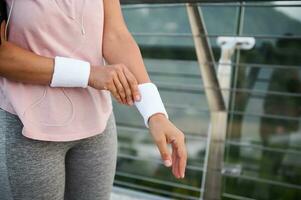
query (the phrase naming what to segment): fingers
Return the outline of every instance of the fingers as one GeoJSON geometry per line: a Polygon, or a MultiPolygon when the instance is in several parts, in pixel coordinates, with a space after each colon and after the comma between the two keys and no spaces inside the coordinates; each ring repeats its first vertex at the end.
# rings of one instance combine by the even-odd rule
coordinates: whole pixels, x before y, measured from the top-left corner
{"type": "Polygon", "coordinates": [[[184,134],[180,132],[181,133],[176,135],[178,136],[171,142],[172,144],[172,159],[173,167],[172,171],[174,175],[178,178],[184,178],[185,176],[185,170],[187,162],[187,153],[185,145],[185,141],[184,134]]]}
{"type": "Polygon", "coordinates": [[[118,102],[122,104],[123,103],[121,98],[118,92],[118,89],[117,88],[114,79],[115,81],[115,76],[116,76],[114,71],[112,71],[111,73],[110,71],[110,76],[112,76],[111,80],[113,81],[108,81],[104,86],[103,88],[110,91],[111,93],[115,98],[118,102]]]}
{"type": "Polygon", "coordinates": [[[172,173],[173,173],[175,177],[179,178],[180,177],[178,173],[177,162],[178,162],[177,158],[176,149],[175,150],[174,146],[172,146],[172,173]]]}
{"type": "Polygon", "coordinates": [[[140,99],[140,94],[138,88],[138,83],[136,79],[132,73],[126,68],[124,70],[125,76],[126,76],[129,83],[131,94],[133,96],[131,96],[134,101],[139,101],[140,99]]]}
{"type": "Polygon", "coordinates": [[[133,105],[133,104],[135,100],[138,101],[140,100],[140,95],[138,89],[138,83],[136,79],[132,73],[128,70],[126,66],[122,64],[117,64],[119,65],[115,65],[115,68],[117,76],[114,80],[117,90],[117,91],[123,102],[123,103],[127,103],[129,105],[133,105]]]}
{"type": "Polygon", "coordinates": [[[187,159],[185,144],[178,140],[172,143],[173,154],[175,155],[174,162],[175,162],[174,166],[175,164],[174,172],[176,177],[179,178],[184,178],[185,176],[185,171],[187,159]]]}
{"type": "Polygon", "coordinates": [[[185,171],[187,163],[187,153],[184,153],[187,151],[182,148],[180,148],[178,152],[179,159],[178,163],[179,161],[179,169],[178,169],[181,176],[183,179],[185,176],[185,171]],[[184,152],[179,152],[179,151],[183,151],[184,152]]]}
{"type": "MultiPolygon", "coordinates": [[[[172,172],[175,177],[178,178],[184,178],[185,176],[185,172],[187,161],[187,152],[185,142],[185,135],[171,123],[165,123],[169,121],[164,121],[158,120],[156,124],[150,127],[150,131],[160,152],[162,159],[163,160],[167,160],[171,159],[172,172]],[[172,153],[171,156],[168,150],[168,144],[171,144],[172,149],[172,153]]],[[[170,164],[167,165],[170,166],[170,164]]]]}
{"type": "MultiPolygon", "coordinates": [[[[91,67],[92,71],[89,80],[89,85],[97,89],[104,90],[109,90],[119,103],[123,104],[132,105],[134,104],[134,95],[139,96],[137,80],[127,68],[124,64],[116,64],[114,65],[109,65],[109,67],[91,67]]],[[[139,98],[137,101],[141,100],[139,98]]]]}
{"type": "Polygon", "coordinates": [[[121,84],[117,76],[115,78],[114,76],[113,82],[114,80],[114,84],[117,90],[117,94],[119,98],[121,101],[121,103],[126,104],[126,96],[125,94],[123,85],[121,84]]]}
{"type": "Polygon", "coordinates": [[[170,153],[167,145],[166,139],[164,136],[156,140],[156,143],[161,155],[161,159],[162,159],[164,164],[166,167],[170,167],[172,165],[172,161],[170,153]]]}
{"type": "Polygon", "coordinates": [[[125,101],[129,104],[132,105],[133,103],[133,101],[131,97],[132,92],[131,91],[126,77],[124,73],[122,72],[125,70],[121,69],[118,74],[118,76],[123,88],[121,92],[122,92],[122,96],[124,100],[125,101]]]}

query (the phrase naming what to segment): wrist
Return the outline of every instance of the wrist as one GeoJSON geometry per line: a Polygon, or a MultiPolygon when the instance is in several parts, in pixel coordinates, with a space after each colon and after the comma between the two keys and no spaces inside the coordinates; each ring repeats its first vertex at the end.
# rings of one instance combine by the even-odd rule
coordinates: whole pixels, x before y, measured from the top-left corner
{"type": "Polygon", "coordinates": [[[164,113],[156,113],[154,114],[149,117],[148,123],[150,123],[148,124],[155,122],[159,121],[157,120],[161,120],[164,119],[162,120],[168,119],[164,113]]]}
{"type": "Polygon", "coordinates": [[[158,90],[155,84],[151,82],[140,84],[138,86],[139,91],[141,95],[141,100],[139,101],[135,101],[136,106],[143,118],[145,126],[149,128],[148,124],[150,120],[150,117],[153,116],[152,118],[155,119],[160,118],[162,117],[156,117],[160,115],[158,114],[164,114],[168,119],[168,115],[165,108],[161,98],[158,90]]]}
{"type": "Polygon", "coordinates": [[[50,86],[53,87],[80,87],[85,88],[88,86],[88,82],[90,74],[90,63],[85,61],[71,58],[65,57],[56,56],[54,59],[54,70],[50,86]]]}

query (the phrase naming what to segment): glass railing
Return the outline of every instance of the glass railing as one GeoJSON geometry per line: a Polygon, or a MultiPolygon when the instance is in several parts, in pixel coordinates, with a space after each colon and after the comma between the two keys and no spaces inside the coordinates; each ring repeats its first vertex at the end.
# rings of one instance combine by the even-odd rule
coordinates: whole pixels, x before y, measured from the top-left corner
{"type": "MultiPolygon", "coordinates": [[[[124,16],[129,29],[138,43],[144,58],[144,61],[152,81],[157,84],[171,120],[186,134],[189,157],[185,180],[174,179],[170,170],[162,165],[158,151],[144,125],[141,117],[136,109],[114,103],[114,110],[118,127],[119,150],[116,176],[114,184],[121,187],[175,199],[201,199],[210,188],[204,182],[203,176],[210,170],[206,164],[206,154],[212,114],[206,96],[206,91],[214,89],[204,86],[199,62],[197,58],[193,37],[205,37],[209,39],[215,62],[219,60],[221,51],[215,40],[220,36],[250,36],[256,39],[256,47],[248,51],[236,51],[233,59],[231,81],[229,106],[226,110],[228,114],[226,137],[224,141],[223,167],[215,173],[221,173],[221,189],[218,195],[221,199],[301,199],[301,130],[300,126],[301,102],[301,1],[207,1],[197,0],[185,1],[167,0],[163,1],[124,0],[122,7],[124,16]],[[207,30],[206,34],[192,35],[185,2],[195,2],[202,15],[207,30]]],[[[206,63],[215,68],[217,63],[206,63]]]]}

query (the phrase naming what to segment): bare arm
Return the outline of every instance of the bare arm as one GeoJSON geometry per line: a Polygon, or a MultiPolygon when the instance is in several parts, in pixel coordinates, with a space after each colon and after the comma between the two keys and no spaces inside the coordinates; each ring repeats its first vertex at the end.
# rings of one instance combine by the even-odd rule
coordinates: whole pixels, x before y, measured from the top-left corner
{"type": "MultiPolygon", "coordinates": [[[[37,84],[50,85],[55,67],[54,58],[47,57],[38,55],[28,50],[22,48],[6,40],[5,31],[5,22],[3,21],[0,28],[1,37],[0,54],[0,76],[8,79],[25,83],[37,84]]],[[[118,70],[124,67],[122,64],[114,64],[107,67],[91,66],[91,70],[89,80],[89,86],[93,87],[100,90],[106,88],[109,90],[119,103],[131,105],[121,97],[120,93],[125,93],[124,88],[118,91],[115,86],[114,82],[119,81],[119,79],[116,75],[118,70]]],[[[124,80],[130,79],[134,77],[129,71],[125,69],[126,76],[124,76],[124,80]]]]}
{"type": "Polygon", "coordinates": [[[140,50],[137,44],[128,30],[123,18],[120,5],[119,0],[104,0],[104,5],[105,9],[104,14],[105,14],[104,18],[105,22],[104,25],[103,48],[103,54],[106,60],[110,63],[121,63],[125,64],[128,68],[134,75],[139,83],[151,82],[147,73],[141,54],[140,50]]]}
{"type": "Polygon", "coordinates": [[[14,44],[6,41],[4,33],[5,25],[4,21],[1,25],[1,35],[0,58],[0,76],[5,77],[12,80],[17,81],[28,83],[39,84],[50,84],[51,78],[52,78],[54,62],[52,58],[43,57],[21,48],[14,44]]]}
{"type": "MultiPolygon", "coordinates": [[[[151,82],[144,64],[139,47],[128,30],[123,18],[119,0],[104,0],[105,17],[103,45],[103,54],[106,60],[110,63],[122,63],[133,73],[139,84],[147,82],[151,82]]],[[[184,134],[177,128],[161,113],[156,113],[150,117],[149,122],[150,131],[164,161],[166,166],[172,166],[172,173],[178,178],[184,178],[185,170],[187,159],[187,153],[185,143],[184,134]],[[170,154],[166,144],[172,143],[172,154],[170,154]]]]}

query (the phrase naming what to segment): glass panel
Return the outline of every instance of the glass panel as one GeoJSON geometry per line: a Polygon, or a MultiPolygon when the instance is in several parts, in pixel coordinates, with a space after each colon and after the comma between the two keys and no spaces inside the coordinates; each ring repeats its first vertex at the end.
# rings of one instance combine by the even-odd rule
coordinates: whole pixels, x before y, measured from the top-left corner
{"type": "MultiPolygon", "coordinates": [[[[272,140],[267,140],[266,144],[260,145],[253,145],[249,143],[245,142],[227,142],[227,159],[225,162],[225,166],[228,166],[228,172],[232,172],[235,170],[236,173],[231,175],[249,177],[249,179],[255,178],[262,179],[266,181],[277,182],[285,184],[301,185],[301,179],[295,178],[300,176],[300,172],[301,162],[299,158],[301,154],[301,150],[295,150],[289,149],[290,142],[288,137],[279,137],[275,136],[272,140]]],[[[225,173],[228,174],[232,173],[225,173]]]]}
{"type": "Polygon", "coordinates": [[[221,6],[201,6],[201,10],[203,14],[204,19],[207,31],[209,35],[232,35],[236,34],[236,20],[238,12],[238,7],[232,6],[233,7],[221,6]]]}
{"type": "Polygon", "coordinates": [[[124,17],[127,23],[129,30],[133,33],[138,44],[142,45],[146,45],[167,46],[186,46],[193,47],[193,40],[192,42],[190,27],[185,7],[182,6],[164,7],[155,6],[149,7],[146,6],[142,8],[124,8],[123,11],[124,17]],[[178,35],[182,35],[184,34],[189,34],[186,36],[176,36],[178,35]],[[146,36],[142,34],[147,34],[146,36]]]}
{"type": "Polygon", "coordinates": [[[225,200],[233,195],[235,200],[244,197],[254,199],[299,199],[301,194],[301,163],[299,158],[301,154],[301,129],[300,125],[301,113],[301,61],[299,53],[301,46],[300,36],[301,32],[300,26],[301,20],[299,7],[275,7],[271,4],[263,7],[258,2],[256,6],[247,6],[245,10],[243,35],[256,36],[256,45],[254,49],[249,51],[240,51],[238,65],[233,65],[233,89],[231,93],[232,100],[229,115],[229,122],[225,153],[224,196],[225,200]]]}
{"type": "Polygon", "coordinates": [[[208,107],[204,93],[202,90],[202,83],[199,66],[196,60],[195,51],[188,21],[185,7],[175,7],[157,7],[136,9],[126,8],[124,13],[129,29],[133,34],[141,50],[147,70],[152,81],[157,85],[171,121],[181,130],[186,134],[187,148],[189,154],[188,165],[189,166],[186,170],[186,178],[183,180],[178,180],[174,178],[170,170],[162,165],[159,152],[152,140],[151,136],[148,131],[144,126],[142,118],[135,107],[130,107],[118,104],[114,99],[113,101],[118,127],[119,152],[117,174],[115,179],[115,183],[120,185],[146,191],[153,190],[150,192],[166,196],[185,199],[199,197],[202,177],[202,171],[206,146],[206,140],[203,139],[207,134],[209,119],[208,107]],[[175,36],[178,34],[188,34],[185,36],[175,36]]]}
{"type": "MultiPolygon", "coordinates": [[[[188,108],[181,108],[173,107],[166,105],[166,109],[170,117],[170,120],[179,128],[184,132],[197,135],[206,135],[207,133],[209,121],[209,112],[202,112],[198,110],[194,107],[188,108]]],[[[131,108],[124,105],[119,105],[114,99],[114,110],[116,114],[117,123],[121,124],[125,124],[129,126],[140,127],[145,127],[142,118],[135,107],[131,108]]]]}
{"type": "Polygon", "coordinates": [[[241,141],[246,144],[257,144],[268,145],[279,148],[288,148],[297,149],[301,150],[301,127],[299,126],[300,122],[298,120],[280,119],[282,118],[276,119],[269,117],[263,117],[251,116],[248,114],[243,115],[241,114],[232,114],[229,126],[228,140],[241,141]]]}
{"type": "MultiPolygon", "coordinates": [[[[190,156],[187,163],[186,178],[183,180],[178,180],[173,177],[170,170],[162,165],[162,164],[159,152],[147,130],[127,125],[129,124],[119,124],[118,127],[118,153],[119,153],[117,165],[117,171],[115,179],[115,184],[127,187],[131,186],[136,187],[141,186],[155,190],[151,193],[156,193],[156,190],[160,191],[162,190],[168,193],[172,196],[176,196],[178,194],[183,195],[187,195],[191,197],[199,197],[199,190],[202,178],[202,174],[201,172],[204,154],[206,147],[206,141],[199,137],[192,137],[188,135],[186,140],[188,149],[187,149],[190,156]]],[[[119,113],[125,113],[129,114],[129,112],[122,112],[114,110],[118,112],[117,121],[120,123],[120,117],[119,113]]],[[[114,105],[114,108],[119,108],[122,106],[114,105]]],[[[163,193],[157,192],[162,195],[163,193]]]]}
{"type": "Polygon", "coordinates": [[[168,59],[144,59],[144,62],[148,70],[150,77],[154,82],[175,85],[185,86],[198,89],[199,91],[202,86],[202,81],[200,77],[201,76],[200,71],[198,64],[195,60],[180,60],[172,59],[174,60],[168,59]]]}
{"type": "Polygon", "coordinates": [[[176,5],[172,7],[168,6],[150,6],[145,5],[141,8],[133,8],[127,7],[123,8],[123,14],[126,21],[128,27],[131,32],[138,33],[146,33],[150,34],[155,33],[191,33],[185,6],[176,5]]]}
{"type": "Polygon", "coordinates": [[[281,67],[281,68],[270,66],[266,68],[262,68],[260,66],[253,67],[239,66],[239,78],[237,86],[237,91],[233,90],[232,94],[235,102],[234,109],[236,111],[259,114],[273,115],[287,117],[297,118],[301,116],[301,68],[293,67],[289,68],[281,67]]]}
{"type": "MultiPolygon", "coordinates": [[[[225,193],[222,195],[224,196],[227,194],[231,194],[252,199],[269,200],[273,199],[274,200],[298,199],[301,195],[301,193],[300,189],[293,188],[280,186],[281,185],[275,185],[264,183],[259,182],[255,180],[249,180],[234,178],[226,177],[224,183],[225,189],[225,193]]],[[[232,199],[234,198],[229,198],[232,199]]],[[[241,198],[244,199],[246,198],[241,198]]]]}
{"type": "MultiPolygon", "coordinates": [[[[250,35],[301,35],[301,18],[300,14],[301,10],[301,7],[260,7],[246,7],[245,12],[245,16],[243,34],[250,35]]],[[[287,1],[286,4],[290,4],[287,1]]]]}
{"type": "Polygon", "coordinates": [[[244,63],[268,64],[275,65],[284,65],[301,66],[301,54],[299,50],[301,47],[301,39],[288,38],[268,39],[256,38],[256,45],[253,50],[245,51],[241,51],[241,62],[244,63]]]}
{"type": "MultiPolygon", "coordinates": [[[[189,35],[188,37],[184,36],[171,36],[173,35],[165,36],[163,35],[159,36],[155,36],[151,35],[147,36],[133,34],[134,37],[136,41],[139,45],[144,45],[148,47],[149,48],[160,49],[164,54],[159,56],[169,55],[178,56],[178,58],[185,55],[180,55],[176,52],[188,53],[190,52],[194,53],[193,49],[186,49],[186,48],[195,46],[194,45],[193,40],[189,35]],[[182,49],[173,49],[175,50],[169,52],[165,49],[159,48],[157,47],[167,47],[165,46],[172,47],[182,47],[182,49]]],[[[156,52],[152,52],[155,54],[156,56],[156,52]]],[[[149,49],[145,49],[145,51],[147,50],[149,49]]]]}
{"type": "MultiPolygon", "coordinates": [[[[215,4],[211,1],[200,5],[216,62],[220,56],[220,48],[216,43],[216,36],[237,35],[239,27],[238,21],[242,20],[242,35],[256,36],[256,45],[254,49],[246,51],[243,50],[233,56],[233,69],[231,99],[229,111],[229,118],[224,161],[223,199],[244,199],[244,197],[255,199],[301,199],[301,164],[299,160],[301,153],[301,56],[300,52],[301,46],[301,12],[300,2],[279,1],[275,2],[265,2],[255,1],[244,4],[230,3],[215,4]],[[246,9],[240,9],[239,5],[244,5],[246,9]],[[293,8],[292,4],[298,5],[293,8]]],[[[132,184],[156,189],[151,193],[157,193],[161,195],[172,196],[163,192],[170,192],[174,194],[173,198],[184,199],[190,198],[175,195],[187,195],[193,197],[199,197],[202,177],[201,169],[203,165],[206,147],[206,136],[210,122],[210,115],[194,47],[194,44],[186,11],[185,4],[151,4],[142,4],[132,8],[127,7],[123,9],[126,21],[140,48],[151,79],[157,84],[171,119],[187,136],[187,144],[189,155],[188,163],[190,167],[187,171],[187,180],[176,181],[169,172],[160,162],[159,152],[154,145],[140,115],[136,109],[114,103],[119,133],[120,149],[118,172],[115,183],[128,187],[132,184]],[[183,184],[176,187],[175,183],[183,184]]],[[[141,188],[144,192],[148,190],[141,188]]]]}

